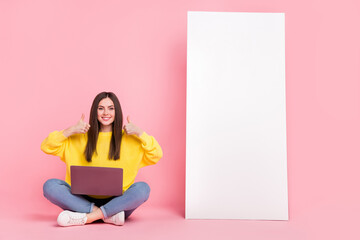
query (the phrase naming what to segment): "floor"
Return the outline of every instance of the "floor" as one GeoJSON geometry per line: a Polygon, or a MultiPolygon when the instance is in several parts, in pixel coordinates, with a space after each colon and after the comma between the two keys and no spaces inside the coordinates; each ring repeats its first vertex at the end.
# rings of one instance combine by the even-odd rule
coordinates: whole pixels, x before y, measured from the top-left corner
{"type": "MultiPolygon", "coordinates": [[[[171,209],[159,208],[144,208],[134,213],[126,222],[124,226],[117,226],[98,222],[83,226],[63,227],[57,226],[56,221],[57,214],[51,213],[28,213],[22,216],[0,217],[0,224],[1,228],[0,235],[0,240],[45,239],[85,239],[89,240],[102,238],[103,236],[119,239],[126,236],[126,240],[137,239],[145,239],[149,240],[154,239],[226,239],[289,239],[289,231],[282,231],[289,228],[290,222],[286,221],[256,221],[234,220],[185,220],[184,215],[171,209]]],[[[298,233],[293,239],[304,239],[298,233]]]]}
{"type": "Polygon", "coordinates": [[[89,224],[84,226],[62,227],[57,226],[56,220],[59,210],[49,212],[41,214],[29,211],[25,214],[21,214],[10,216],[0,216],[0,240],[22,240],[26,239],[47,240],[58,240],[74,239],[79,240],[84,239],[88,240],[97,239],[124,239],[128,240],[137,239],[155,240],[198,239],[216,240],[223,239],[270,240],[287,240],[354,239],[359,239],[355,228],[358,224],[354,221],[356,217],[350,220],[341,220],[341,224],[337,221],[329,217],[330,213],[326,218],[322,218],[320,225],[319,220],[305,213],[287,221],[265,221],[243,220],[185,220],[183,211],[180,212],[172,209],[148,206],[138,210],[127,220],[124,226],[117,226],[100,222],[89,224]]]}

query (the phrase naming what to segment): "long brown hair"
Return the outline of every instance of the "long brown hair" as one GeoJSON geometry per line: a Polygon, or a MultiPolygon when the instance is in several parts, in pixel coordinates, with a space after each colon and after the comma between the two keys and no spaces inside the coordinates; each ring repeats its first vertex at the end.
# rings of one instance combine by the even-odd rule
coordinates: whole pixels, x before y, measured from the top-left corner
{"type": "Polygon", "coordinates": [[[123,116],[121,106],[119,101],[117,97],[114,93],[110,92],[102,92],[97,95],[93,101],[90,112],[90,118],[89,123],[91,127],[87,133],[88,137],[86,148],[84,152],[85,157],[88,162],[92,162],[91,161],[94,151],[97,153],[96,147],[100,128],[100,123],[97,118],[97,111],[99,103],[102,99],[109,97],[113,101],[115,109],[115,118],[112,124],[112,134],[108,158],[110,159],[117,160],[120,158],[120,151],[122,134],[123,116]]]}

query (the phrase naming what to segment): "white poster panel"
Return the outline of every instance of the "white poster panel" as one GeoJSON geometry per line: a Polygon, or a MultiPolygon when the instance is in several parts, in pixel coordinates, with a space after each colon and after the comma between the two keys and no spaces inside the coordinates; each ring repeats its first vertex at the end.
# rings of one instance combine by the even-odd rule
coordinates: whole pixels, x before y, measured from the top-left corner
{"type": "Polygon", "coordinates": [[[186,158],[186,219],[243,219],[288,220],[286,125],[285,71],[285,13],[248,13],[226,12],[188,12],[187,73],[186,158]]]}

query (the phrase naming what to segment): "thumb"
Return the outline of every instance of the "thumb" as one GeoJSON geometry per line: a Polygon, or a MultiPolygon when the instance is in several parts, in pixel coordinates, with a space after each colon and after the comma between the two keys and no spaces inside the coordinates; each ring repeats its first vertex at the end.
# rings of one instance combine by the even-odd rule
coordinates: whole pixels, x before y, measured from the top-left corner
{"type": "Polygon", "coordinates": [[[130,116],[128,114],[127,119],[128,123],[130,123],[130,116]]]}
{"type": "Polygon", "coordinates": [[[84,121],[85,115],[83,114],[82,113],[81,120],[84,121]]]}

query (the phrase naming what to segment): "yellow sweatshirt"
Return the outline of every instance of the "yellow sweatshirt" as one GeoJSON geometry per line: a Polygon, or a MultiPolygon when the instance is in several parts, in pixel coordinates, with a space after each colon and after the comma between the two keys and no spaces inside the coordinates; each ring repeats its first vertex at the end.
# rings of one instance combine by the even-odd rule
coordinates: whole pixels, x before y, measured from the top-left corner
{"type": "MultiPolygon", "coordinates": [[[[120,159],[116,160],[111,160],[108,158],[110,143],[112,132],[99,132],[97,144],[97,156],[95,152],[90,163],[88,163],[83,153],[85,150],[87,142],[87,134],[74,134],[68,137],[64,137],[63,131],[54,131],[50,133],[46,139],[44,139],[41,145],[41,150],[45,153],[61,157],[59,158],[66,163],[66,174],[65,181],[71,186],[70,169],[70,165],[88,166],[123,168],[123,191],[125,191],[133,184],[138,171],[142,167],[155,164],[162,158],[162,150],[156,139],[145,132],[139,137],[135,135],[130,135],[124,134],[124,130],[122,130],[123,134],[121,144],[120,155],[120,159]]],[[[97,198],[107,198],[103,196],[91,196],[97,198]]]]}

